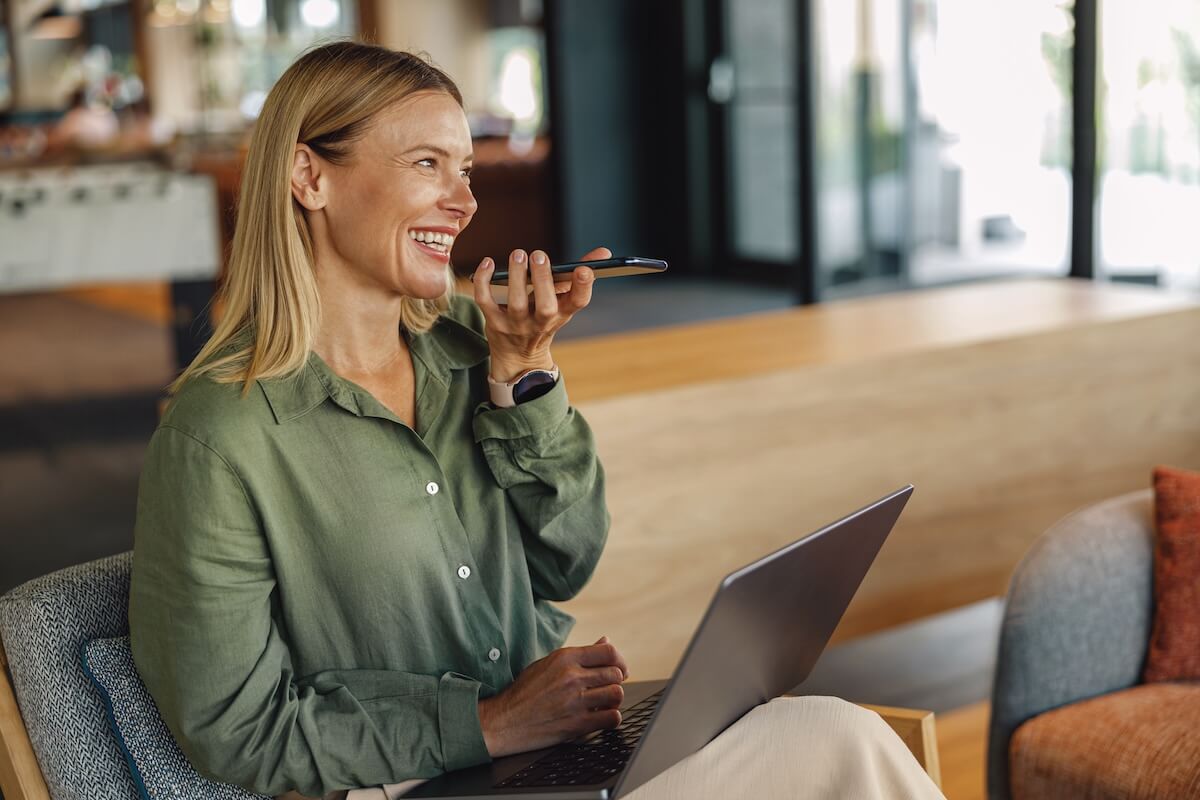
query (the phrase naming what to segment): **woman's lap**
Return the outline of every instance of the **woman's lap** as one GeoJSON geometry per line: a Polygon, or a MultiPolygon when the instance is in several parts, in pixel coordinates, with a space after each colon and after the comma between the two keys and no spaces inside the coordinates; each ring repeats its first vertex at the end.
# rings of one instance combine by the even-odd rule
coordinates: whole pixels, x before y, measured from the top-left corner
{"type": "MultiPolygon", "coordinates": [[[[628,800],[725,800],[736,797],[752,797],[764,800],[813,800],[828,798],[853,798],[865,800],[924,800],[944,797],[901,740],[876,713],[839,699],[827,697],[781,697],[752,710],[707,746],[627,795],[628,800]]],[[[351,791],[348,800],[393,800],[412,784],[351,791]]]]}
{"type": "Polygon", "coordinates": [[[628,800],[700,800],[751,797],[764,799],[813,800],[817,798],[919,799],[944,797],[904,744],[877,714],[850,703],[830,697],[782,697],[754,709],[707,746],[627,795],[628,800]]]}

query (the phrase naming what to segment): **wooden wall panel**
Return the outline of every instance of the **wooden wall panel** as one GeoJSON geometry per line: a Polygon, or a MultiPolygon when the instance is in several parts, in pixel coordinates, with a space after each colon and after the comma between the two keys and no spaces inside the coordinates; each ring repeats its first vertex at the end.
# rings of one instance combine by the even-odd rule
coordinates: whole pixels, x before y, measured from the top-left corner
{"type": "MultiPolygon", "coordinates": [[[[1186,303],[1166,303],[1130,314],[1116,308],[1101,314],[989,340],[965,334],[960,345],[944,339],[929,347],[896,348],[890,355],[831,359],[780,370],[582,402],[579,406],[594,428],[608,476],[613,525],[607,550],[591,584],[565,608],[579,618],[572,642],[583,643],[607,633],[626,655],[638,679],[669,675],[721,575],[910,481],[917,491],[835,636],[844,639],[1002,593],[1009,574],[1033,539],[1060,516],[1081,505],[1148,484],[1151,468],[1161,462],[1200,469],[1200,308],[1186,303]]],[[[723,367],[711,359],[692,368],[706,376],[723,367]]],[[[707,334],[720,336],[720,325],[708,324],[707,334]]],[[[788,342],[763,342],[762,347],[787,347],[788,342]]]]}

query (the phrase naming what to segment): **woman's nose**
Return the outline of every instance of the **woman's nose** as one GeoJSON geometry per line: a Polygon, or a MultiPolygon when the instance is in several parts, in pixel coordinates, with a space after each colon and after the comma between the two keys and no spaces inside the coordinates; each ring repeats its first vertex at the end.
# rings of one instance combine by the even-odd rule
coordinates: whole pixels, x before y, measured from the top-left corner
{"type": "Polygon", "coordinates": [[[461,180],[453,182],[446,196],[444,204],[447,209],[456,212],[460,215],[466,217],[473,216],[478,206],[477,202],[467,183],[461,180]]]}

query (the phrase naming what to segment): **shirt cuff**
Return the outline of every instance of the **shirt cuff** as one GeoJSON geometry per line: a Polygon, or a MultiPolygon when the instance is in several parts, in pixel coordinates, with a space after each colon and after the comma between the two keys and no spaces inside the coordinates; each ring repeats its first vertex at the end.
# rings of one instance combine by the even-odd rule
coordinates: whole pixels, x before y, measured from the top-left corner
{"type": "Polygon", "coordinates": [[[478,710],[480,683],[457,673],[447,672],[440,679],[438,691],[438,721],[441,743],[443,767],[447,772],[489,762],[491,758],[483,736],[478,710]]]}
{"type": "Polygon", "coordinates": [[[524,438],[552,430],[568,416],[569,406],[564,380],[561,376],[553,388],[545,395],[509,408],[495,408],[491,403],[483,403],[477,408],[473,423],[475,439],[477,443],[487,439],[503,439],[508,440],[524,438]]]}

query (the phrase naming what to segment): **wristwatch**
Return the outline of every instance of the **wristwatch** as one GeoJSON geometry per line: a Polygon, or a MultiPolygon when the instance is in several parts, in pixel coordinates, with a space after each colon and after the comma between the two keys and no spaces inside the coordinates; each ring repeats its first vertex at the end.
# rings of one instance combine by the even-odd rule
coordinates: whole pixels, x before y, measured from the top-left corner
{"type": "Polygon", "coordinates": [[[488,379],[491,402],[499,408],[508,408],[541,397],[553,389],[559,379],[560,369],[555,365],[549,370],[535,369],[524,372],[512,381],[507,383],[494,380],[489,374],[488,379]]]}

